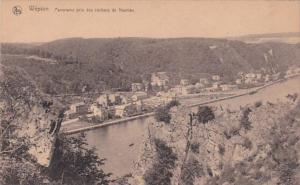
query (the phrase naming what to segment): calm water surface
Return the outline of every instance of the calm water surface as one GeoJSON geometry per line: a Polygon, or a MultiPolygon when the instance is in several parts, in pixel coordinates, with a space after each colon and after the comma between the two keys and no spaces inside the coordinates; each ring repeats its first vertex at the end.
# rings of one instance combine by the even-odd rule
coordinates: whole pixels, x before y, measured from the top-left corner
{"type": "MultiPolygon", "coordinates": [[[[142,142],[147,133],[147,124],[154,121],[153,117],[146,118],[115,125],[86,132],[89,145],[96,148],[96,150],[100,157],[103,157],[107,159],[104,169],[108,172],[112,172],[115,176],[119,176],[124,175],[130,173],[133,167],[133,162],[138,158],[140,150],[142,146],[142,142]]],[[[257,101],[266,101],[275,102],[279,99],[284,99],[287,94],[295,93],[297,92],[300,96],[300,77],[293,79],[271,86],[252,95],[248,95],[236,98],[213,103],[210,105],[228,107],[231,109],[236,109],[242,106],[253,103],[257,101]]]]}

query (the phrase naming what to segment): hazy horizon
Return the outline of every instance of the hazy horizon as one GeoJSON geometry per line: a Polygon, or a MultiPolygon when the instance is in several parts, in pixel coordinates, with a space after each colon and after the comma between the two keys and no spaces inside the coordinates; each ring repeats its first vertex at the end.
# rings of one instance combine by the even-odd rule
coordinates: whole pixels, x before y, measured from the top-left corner
{"type": "MultiPolygon", "coordinates": [[[[280,33],[263,33],[259,34],[253,33],[255,34],[240,35],[224,37],[125,37],[127,36],[121,37],[71,37],[60,38],[48,41],[38,42],[40,41],[32,42],[0,42],[0,43],[17,44],[39,44],[52,42],[60,40],[77,39],[222,39],[237,40],[240,38],[245,38],[255,36],[265,35],[282,34],[297,34],[297,36],[292,36],[295,37],[296,37],[300,39],[300,32],[284,32],[280,33]]],[[[267,37],[265,38],[269,38],[271,37],[267,37]]]]}
{"type": "Polygon", "coordinates": [[[252,2],[246,1],[159,1],[95,1],[91,0],[87,1],[71,0],[73,4],[55,0],[28,1],[4,0],[1,3],[1,43],[36,43],[47,42],[67,38],[156,38],[223,38],[238,37],[251,34],[271,34],[275,33],[300,32],[300,1],[256,1],[252,2]],[[130,8],[135,11],[131,13],[90,13],[86,12],[82,13],[66,13],[56,12],[54,8],[105,8],[109,9],[116,8],[130,8]],[[31,4],[37,7],[48,7],[49,11],[42,12],[28,11],[31,4]],[[22,14],[17,16],[12,13],[12,8],[17,5],[22,7],[22,14]]]}

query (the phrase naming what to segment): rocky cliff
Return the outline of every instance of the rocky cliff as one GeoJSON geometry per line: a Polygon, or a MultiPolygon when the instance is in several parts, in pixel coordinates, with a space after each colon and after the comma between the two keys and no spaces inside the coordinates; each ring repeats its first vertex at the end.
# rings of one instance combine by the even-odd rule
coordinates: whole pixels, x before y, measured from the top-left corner
{"type": "Polygon", "coordinates": [[[56,135],[59,130],[62,119],[62,108],[59,104],[39,91],[27,73],[20,69],[16,68],[11,68],[0,66],[0,130],[0,159],[1,163],[0,172],[0,185],[2,181],[11,184],[17,184],[17,182],[22,182],[23,178],[27,178],[26,174],[31,174],[31,178],[35,179],[34,174],[38,167],[48,167],[51,161],[53,150],[53,145],[56,139],[56,135]],[[17,174],[9,174],[13,171],[17,172],[17,174]]]}
{"type": "Polygon", "coordinates": [[[160,122],[154,123],[149,126],[149,137],[146,139],[142,154],[137,164],[131,184],[142,184],[157,185],[161,184],[198,185],[246,185],[255,184],[271,185],[282,184],[295,185],[300,183],[300,144],[299,140],[300,136],[300,104],[292,100],[276,104],[266,103],[262,104],[258,103],[252,106],[242,108],[238,111],[233,112],[226,110],[215,110],[215,118],[206,123],[200,122],[196,114],[192,115],[190,110],[186,107],[176,107],[171,110],[172,119],[170,124],[160,122]]]}

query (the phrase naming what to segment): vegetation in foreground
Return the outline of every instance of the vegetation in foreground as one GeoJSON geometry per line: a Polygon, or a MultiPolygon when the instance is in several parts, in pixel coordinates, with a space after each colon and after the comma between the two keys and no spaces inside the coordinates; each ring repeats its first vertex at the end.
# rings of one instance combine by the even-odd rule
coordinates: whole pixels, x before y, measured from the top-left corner
{"type": "Polygon", "coordinates": [[[185,107],[178,107],[177,112],[173,112],[171,122],[167,124],[162,124],[161,127],[154,126],[150,128],[149,132],[151,136],[148,143],[151,147],[147,146],[142,157],[144,166],[149,166],[145,169],[142,168],[144,180],[146,184],[156,184],[167,185],[173,182],[185,185],[226,185],[233,185],[237,184],[250,185],[262,184],[279,185],[298,185],[300,181],[300,165],[299,161],[300,147],[299,139],[300,117],[300,100],[287,96],[286,102],[279,102],[275,103],[265,102],[256,102],[252,105],[247,106],[235,111],[227,111],[227,110],[215,112],[210,108],[201,107],[199,113],[195,115],[194,122],[203,123],[187,126],[190,114],[185,107]],[[161,161],[163,164],[158,163],[159,151],[157,149],[157,144],[152,142],[153,140],[162,142],[171,149],[177,158],[175,164],[170,166],[168,161],[161,161]],[[163,174],[164,170],[167,172],[165,178],[158,176],[159,173],[163,174]],[[186,118],[181,117],[184,114],[186,118]],[[154,155],[157,158],[150,157],[154,155]]]}
{"type": "Polygon", "coordinates": [[[42,126],[44,124],[61,121],[61,115],[60,106],[57,102],[53,101],[39,91],[26,73],[18,68],[12,69],[0,66],[1,74],[6,76],[0,76],[0,157],[0,185],[39,185],[43,184],[56,185],[60,184],[71,185],[82,185],[86,184],[93,185],[104,185],[109,183],[109,178],[110,174],[105,173],[101,168],[104,163],[103,159],[99,158],[93,149],[89,149],[85,141],[84,136],[76,137],[65,137],[59,136],[55,131],[51,137],[48,133],[48,128],[45,131],[42,126]],[[45,167],[39,164],[36,158],[31,155],[29,150],[42,140],[46,138],[51,139],[53,136],[55,144],[54,156],[49,167],[45,167]],[[29,127],[38,132],[41,136],[38,140],[32,140],[28,135],[30,132],[29,127]],[[33,128],[37,123],[37,129],[33,128]],[[45,116],[48,119],[44,120],[45,116]]]}
{"type": "Polygon", "coordinates": [[[162,122],[169,123],[170,123],[171,118],[170,109],[175,106],[179,106],[180,104],[178,100],[173,100],[171,101],[164,106],[162,106],[158,107],[155,111],[155,116],[154,114],[156,121],[162,122]]]}

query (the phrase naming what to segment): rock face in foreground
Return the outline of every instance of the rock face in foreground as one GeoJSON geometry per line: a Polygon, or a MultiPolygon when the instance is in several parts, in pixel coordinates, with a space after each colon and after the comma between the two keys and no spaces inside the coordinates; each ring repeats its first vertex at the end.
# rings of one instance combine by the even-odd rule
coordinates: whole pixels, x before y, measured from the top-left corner
{"type": "Polygon", "coordinates": [[[300,104],[290,101],[283,103],[273,104],[267,103],[263,105],[257,104],[251,107],[246,107],[237,112],[219,111],[215,111],[216,118],[204,124],[198,121],[197,116],[190,117],[191,111],[185,107],[176,107],[171,110],[172,119],[170,124],[160,122],[149,125],[149,137],[145,142],[145,146],[136,167],[131,184],[147,184],[151,185],[168,184],[191,185],[254,185],[258,184],[267,185],[275,185],[279,184],[290,185],[300,184],[300,170],[299,166],[300,162],[300,104]]]}
{"type": "Polygon", "coordinates": [[[48,97],[41,93],[27,74],[19,68],[9,68],[1,66],[0,81],[0,122],[1,120],[0,132],[2,136],[0,139],[0,149],[1,153],[0,158],[7,160],[6,154],[11,156],[18,155],[23,161],[26,157],[30,162],[35,162],[41,166],[48,167],[50,164],[53,151],[53,145],[60,127],[60,124],[62,120],[62,111],[60,107],[48,97]]]}

